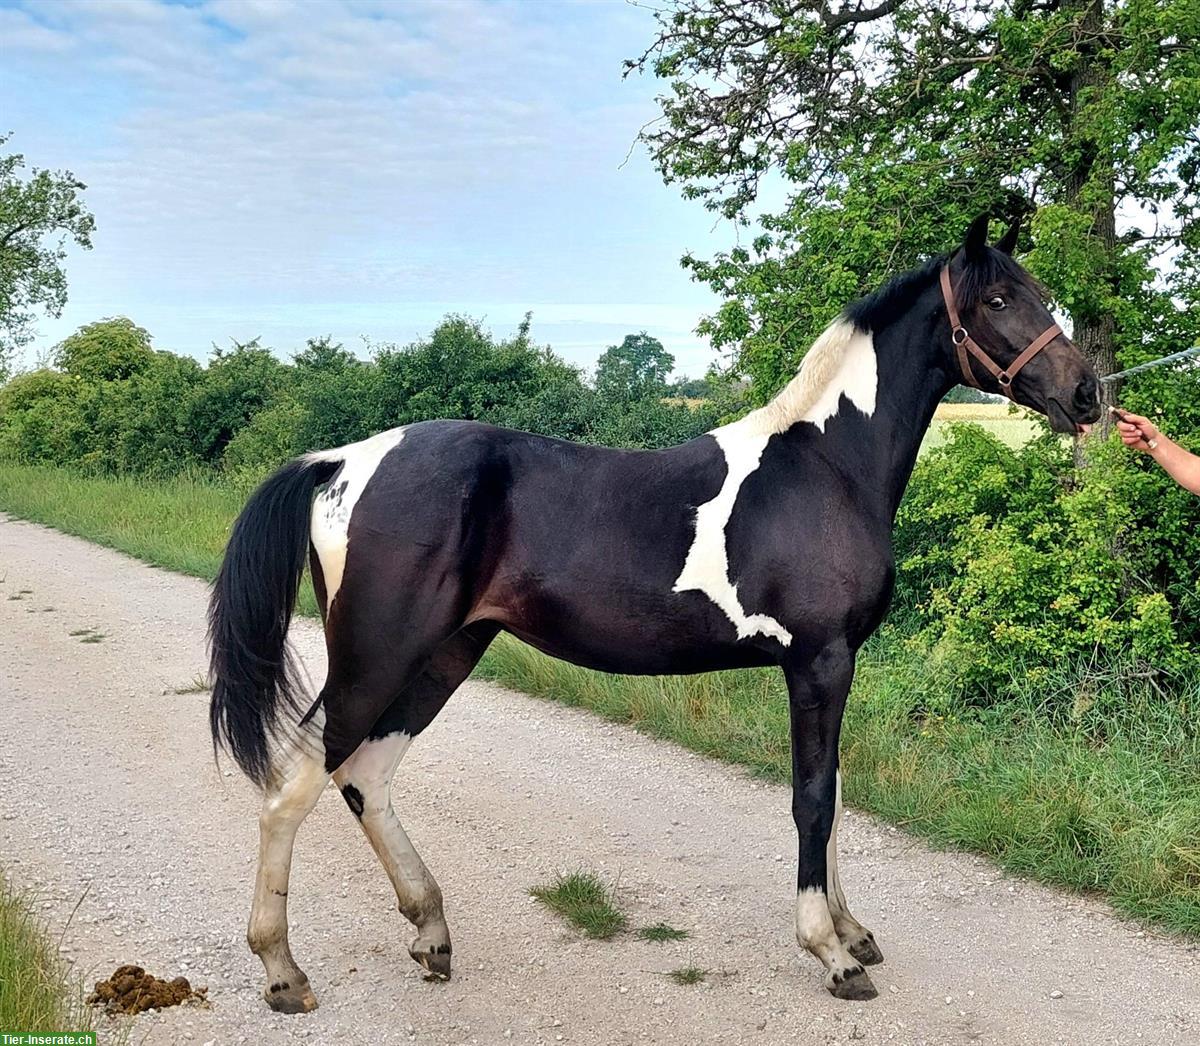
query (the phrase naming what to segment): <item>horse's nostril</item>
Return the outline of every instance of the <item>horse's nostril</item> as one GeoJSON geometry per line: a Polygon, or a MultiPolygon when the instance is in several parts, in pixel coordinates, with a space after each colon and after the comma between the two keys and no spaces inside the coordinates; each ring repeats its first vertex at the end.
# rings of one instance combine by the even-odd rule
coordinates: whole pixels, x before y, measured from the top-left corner
{"type": "Polygon", "coordinates": [[[1073,398],[1073,404],[1079,411],[1085,411],[1094,406],[1098,398],[1098,385],[1094,378],[1088,376],[1083,379],[1076,388],[1073,398]]]}

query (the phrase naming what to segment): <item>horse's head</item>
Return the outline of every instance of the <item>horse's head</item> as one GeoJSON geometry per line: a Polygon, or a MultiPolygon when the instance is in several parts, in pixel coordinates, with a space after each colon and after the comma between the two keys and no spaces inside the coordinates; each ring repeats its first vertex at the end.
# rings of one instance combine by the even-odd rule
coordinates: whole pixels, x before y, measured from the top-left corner
{"type": "Polygon", "coordinates": [[[945,327],[946,349],[951,355],[952,372],[988,392],[999,392],[1046,415],[1055,431],[1075,433],[1100,417],[1099,385],[1096,373],[1070,339],[1058,330],[1037,281],[1011,257],[1017,238],[1018,226],[1011,227],[994,247],[987,244],[988,220],[986,214],[971,224],[961,248],[955,252],[948,263],[949,287],[942,279],[949,320],[945,327]]]}

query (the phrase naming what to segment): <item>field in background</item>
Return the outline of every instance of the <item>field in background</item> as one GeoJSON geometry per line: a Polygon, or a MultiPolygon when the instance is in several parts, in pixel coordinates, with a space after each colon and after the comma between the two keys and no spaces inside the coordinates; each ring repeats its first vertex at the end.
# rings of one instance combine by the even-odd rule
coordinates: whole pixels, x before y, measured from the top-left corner
{"type": "Polygon", "coordinates": [[[1040,424],[1035,415],[1023,407],[1012,408],[1008,403],[990,404],[953,404],[943,403],[938,406],[934,416],[934,420],[922,445],[922,452],[927,451],[943,444],[946,440],[947,427],[949,423],[966,421],[978,424],[1010,447],[1020,447],[1029,441],[1039,430],[1040,424]]]}
{"type": "MultiPolygon", "coordinates": [[[[1173,930],[1200,935],[1200,753],[1197,740],[1181,727],[1186,718],[1156,700],[1132,699],[1063,720],[1046,716],[1044,706],[1055,687],[1070,693],[1075,681],[1063,678],[993,709],[934,710],[921,656],[882,633],[863,653],[844,725],[842,747],[846,799],[940,845],[975,849],[1008,868],[1072,889],[1105,893],[1118,908],[1173,930]]],[[[770,669],[686,677],[627,677],[602,675],[550,659],[508,637],[500,637],[480,665],[479,674],[536,695],[578,706],[721,760],[739,763],[773,780],[787,781],[790,767],[787,702],[779,672],[770,669]]],[[[199,477],[159,481],[86,477],[50,468],[0,465],[0,509],[121,550],[152,564],[211,579],[229,527],[248,491],[199,477]]],[[[315,606],[306,580],[300,609],[313,614],[315,606]]]]}

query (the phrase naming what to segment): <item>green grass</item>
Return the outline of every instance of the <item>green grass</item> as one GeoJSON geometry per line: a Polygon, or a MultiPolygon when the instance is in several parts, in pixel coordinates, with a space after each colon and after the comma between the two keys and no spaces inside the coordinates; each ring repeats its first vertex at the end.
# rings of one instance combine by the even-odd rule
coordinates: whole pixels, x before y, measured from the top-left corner
{"type": "MultiPolygon", "coordinates": [[[[1050,713],[1084,688],[1068,669],[1042,688],[990,709],[957,708],[932,715],[924,664],[897,641],[878,637],[864,651],[841,735],[845,799],[937,844],[984,853],[1007,869],[1078,891],[1102,893],[1119,909],[1167,929],[1200,937],[1200,686],[1193,683],[1166,694],[1131,687],[1119,693],[1106,683],[1092,706],[1077,712],[1050,713]]],[[[738,763],[771,780],[787,782],[790,766],[787,702],[779,672],[770,669],[688,677],[627,677],[602,675],[552,660],[503,635],[481,661],[477,674],[538,696],[577,706],[720,760],[738,763]]],[[[53,469],[0,466],[0,508],[120,549],[151,563],[207,578],[214,574],[228,526],[247,493],[196,478],[157,482],[84,478],[53,469]]],[[[311,591],[304,591],[300,609],[314,611],[311,591]]]]}
{"type": "Polygon", "coordinates": [[[178,695],[188,695],[208,692],[211,688],[207,676],[203,674],[198,673],[191,680],[184,684],[173,689],[171,693],[178,695]]]}
{"type": "Polygon", "coordinates": [[[683,940],[689,937],[689,931],[675,928],[661,922],[653,925],[639,928],[635,931],[637,937],[646,941],[659,942],[683,940]]]}
{"type": "Polygon", "coordinates": [[[669,971],[668,976],[678,985],[694,985],[703,982],[707,975],[707,970],[694,966],[686,966],[669,971]]]}
{"type": "Polygon", "coordinates": [[[82,986],[71,978],[57,954],[55,941],[50,938],[45,927],[35,916],[27,899],[21,895],[0,874],[0,1029],[7,1031],[61,1032],[95,1030],[94,1014],[83,1002],[82,986]]]}
{"type": "MultiPolygon", "coordinates": [[[[203,473],[158,480],[84,475],[56,468],[0,463],[0,510],[72,534],[125,553],[154,566],[211,580],[216,574],[231,524],[251,490],[203,473]]],[[[316,613],[315,597],[306,577],[298,601],[299,612],[312,616],[316,613]]]]}
{"type": "Polygon", "coordinates": [[[591,872],[578,871],[560,875],[551,883],[531,888],[530,893],[534,898],[565,918],[588,936],[597,939],[609,939],[627,926],[627,918],[616,906],[612,892],[596,874],[591,872]]]}

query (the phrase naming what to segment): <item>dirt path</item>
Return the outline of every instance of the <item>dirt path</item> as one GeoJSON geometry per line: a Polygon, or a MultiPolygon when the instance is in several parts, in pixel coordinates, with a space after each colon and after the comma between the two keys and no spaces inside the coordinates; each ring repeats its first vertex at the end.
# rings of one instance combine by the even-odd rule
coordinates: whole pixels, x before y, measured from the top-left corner
{"type": "MultiPolygon", "coordinates": [[[[871,972],[882,995],[868,1004],[843,1004],[824,992],[815,962],[798,954],[791,931],[794,848],[787,791],[577,712],[482,684],[468,684],[409,753],[396,778],[396,808],[444,889],[455,945],[455,978],[446,986],[426,984],[405,951],[411,930],[395,911],[390,886],[339,796],[329,792],[301,831],[290,898],[293,948],[310,975],[322,1007],[307,1018],[271,1014],[259,1000],[261,969],[243,945],[256,839],[256,798],[240,774],[213,764],[206,725],[207,694],[186,691],[203,669],[204,586],[52,531],[0,519],[0,860],[18,882],[39,892],[45,913],[58,928],[87,889],[64,940],[91,980],[122,962],[139,962],[168,977],[183,972],[210,989],[212,1008],[138,1017],[131,1043],[716,1043],[1188,1043],[1200,1040],[1200,955],[1195,947],[1145,934],[1102,906],[1008,878],[980,859],[932,852],[897,831],[850,810],[842,834],[843,873],[854,910],[876,933],[888,961],[871,972]],[[580,865],[611,877],[635,925],[664,920],[692,931],[683,943],[587,942],[528,899],[528,886],[580,865]],[[678,987],[664,973],[690,963],[713,971],[702,986],[678,987]],[[87,627],[105,635],[98,643],[70,634],[87,627]]],[[[300,622],[296,639],[314,677],[321,678],[322,643],[312,623],[300,622]]]]}

